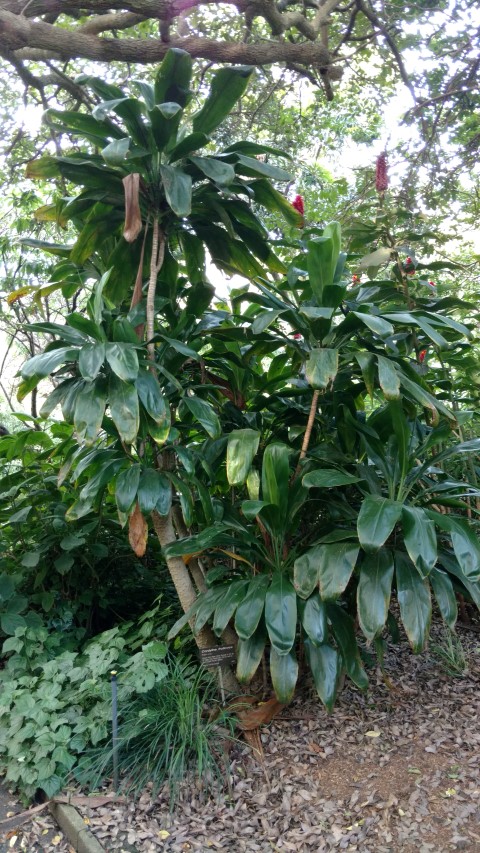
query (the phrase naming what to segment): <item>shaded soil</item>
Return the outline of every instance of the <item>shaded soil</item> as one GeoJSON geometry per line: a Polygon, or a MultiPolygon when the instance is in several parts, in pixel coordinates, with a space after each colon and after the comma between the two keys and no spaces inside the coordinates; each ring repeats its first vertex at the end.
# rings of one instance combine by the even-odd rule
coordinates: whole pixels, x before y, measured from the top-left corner
{"type": "MultiPolygon", "coordinates": [[[[261,734],[265,752],[265,769],[253,762],[246,747],[236,744],[231,755],[229,793],[211,797],[204,782],[181,792],[174,815],[169,815],[167,790],[152,802],[147,792],[136,802],[82,811],[106,851],[137,851],[143,853],[219,850],[234,853],[358,851],[362,853],[440,853],[456,849],[480,853],[480,634],[459,629],[470,667],[465,677],[450,678],[430,653],[413,657],[405,643],[389,650],[384,662],[393,687],[388,688],[380,671],[370,670],[371,687],[365,695],[347,684],[332,715],[325,714],[311,690],[307,689],[261,734]]],[[[35,825],[25,826],[23,836],[12,849],[36,850],[31,844],[36,830],[35,825]]],[[[39,849],[67,852],[71,847],[62,840],[39,849]]]]}

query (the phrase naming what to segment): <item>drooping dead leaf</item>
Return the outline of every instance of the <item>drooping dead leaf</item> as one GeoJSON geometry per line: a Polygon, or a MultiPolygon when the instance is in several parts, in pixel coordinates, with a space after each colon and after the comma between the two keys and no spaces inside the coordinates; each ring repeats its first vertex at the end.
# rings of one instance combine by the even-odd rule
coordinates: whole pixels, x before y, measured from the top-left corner
{"type": "Polygon", "coordinates": [[[138,557],[141,557],[145,554],[148,534],[148,526],[137,501],[134,511],[129,518],[129,542],[133,550],[138,557]]]}
{"type": "Polygon", "coordinates": [[[125,222],[123,235],[126,241],[130,243],[134,242],[142,229],[142,220],[139,202],[139,193],[140,177],[139,173],[132,173],[123,178],[124,191],[125,195],[125,222]]]}

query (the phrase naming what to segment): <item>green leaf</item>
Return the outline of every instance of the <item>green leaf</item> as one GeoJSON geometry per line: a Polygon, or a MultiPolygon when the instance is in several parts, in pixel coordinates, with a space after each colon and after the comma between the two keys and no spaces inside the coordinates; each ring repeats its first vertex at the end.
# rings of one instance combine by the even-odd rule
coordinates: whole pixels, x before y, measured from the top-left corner
{"type": "Polygon", "coordinates": [[[148,514],[155,508],[162,495],[164,483],[159,472],[151,468],[147,468],[142,471],[137,492],[137,496],[140,508],[143,514],[148,514]]]}
{"type": "Polygon", "coordinates": [[[260,179],[250,183],[250,188],[253,192],[255,201],[269,211],[275,213],[280,212],[288,224],[294,227],[301,227],[304,218],[299,214],[285,196],[276,190],[267,179],[260,179]]]}
{"type": "MultiPolygon", "coordinates": [[[[105,340],[105,335],[101,327],[101,326],[79,313],[74,312],[67,316],[66,322],[71,328],[81,333],[82,336],[86,336],[92,338],[97,341],[102,342],[105,340]]],[[[61,336],[65,336],[66,331],[65,327],[61,336]]]]}
{"type": "Polygon", "coordinates": [[[124,382],[115,375],[111,375],[109,383],[109,400],[112,419],[119,433],[122,440],[127,444],[134,442],[138,432],[139,426],[139,403],[136,388],[132,384],[124,382]]]}
{"type": "Polygon", "coordinates": [[[273,646],[270,651],[270,672],[274,691],[278,701],[284,704],[288,704],[292,699],[294,694],[298,676],[298,663],[295,654],[293,650],[287,654],[279,655],[273,646]]]}
{"type": "Polygon", "coordinates": [[[354,621],[343,608],[335,604],[327,604],[327,613],[337,642],[340,649],[344,665],[348,675],[355,684],[361,689],[366,689],[368,686],[368,679],[360,657],[355,635],[354,621]]]}
{"type": "Polygon", "coordinates": [[[423,509],[415,507],[405,507],[402,511],[402,523],[406,550],[422,577],[426,577],[436,564],[437,560],[437,537],[434,523],[423,509]]]}
{"type": "Polygon", "coordinates": [[[132,507],[137,494],[138,485],[140,480],[141,468],[141,464],[134,464],[120,473],[116,479],[115,496],[117,506],[120,512],[128,513],[132,507]]]}
{"type": "Polygon", "coordinates": [[[375,383],[375,359],[373,353],[361,352],[357,352],[355,357],[360,367],[365,385],[368,394],[373,398],[375,383]]]}
{"type": "Polygon", "coordinates": [[[337,651],[327,644],[323,644],[319,646],[314,645],[308,638],[305,642],[305,649],[307,661],[311,670],[317,692],[327,711],[332,712],[336,697],[338,681],[341,669],[341,660],[337,651]]]}
{"type": "Polygon", "coordinates": [[[316,348],[311,350],[306,363],[306,377],[308,382],[314,389],[325,390],[333,383],[338,371],[338,350],[329,348],[316,348]]]}
{"type": "Polygon", "coordinates": [[[239,639],[237,647],[237,660],[236,677],[240,683],[249,683],[260,665],[265,647],[266,641],[266,634],[264,626],[262,622],[258,627],[253,635],[245,640],[239,639]]]}
{"type": "Polygon", "coordinates": [[[376,334],[382,336],[391,336],[394,332],[394,327],[386,320],[378,316],[368,313],[353,311],[353,315],[357,317],[365,325],[376,334]]]}
{"type": "Polygon", "coordinates": [[[266,595],[265,608],[265,620],[267,629],[272,647],[281,655],[286,654],[291,650],[295,641],[297,611],[295,590],[286,576],[280,572],[276,572],[273,576],[271,583],[266,595]]]}
{"type": "Polygon", "coordinates": [[[321,546],[311,549],[296,559],[294,563],[294,587],[298,595],[302,598],[308,598],[318,584],[318,576],[321,546]]]}
{"type": "Polygon", "coordinates": [[[126,137],[114,140],[101,150],[101,154],[107,164],[111,166],[118,166],[124,163],[126,157],[129,151],[131,141],[129,137],[126,137]]]}
{"type": "Polygon", "coordinates": [[[386,541],[392,532],[401,515],[403,507],[402,503],[375,495],[367,495],[364,500],[359,513],[357,523],[357,528],[360,544],[365,551],[372,551],[381,547],[386,541]]]}
{"type": "Polygon", "coordinates": [[[383,356],[377,355],[379,382],[381,387],[387,400],[397,400],[400,396],[400,380],[393,362],[383,356]]]}
{"type": "Polygon", "coordinates": [[[435,567],[429,575],[429,580],[435,596],[442,618],[452,631],[454,630],[457,619],[458,611],[457,601],[452,582],[448,574],[435,567]]]}
{"type": "Polygon", "coordinates": [[[9,636],[13,636],[18,628],[24,628],[26,624],[24,617],[14,613],[3,613],[0,617],[0,626],[3,633],[9,636]]]}
{"type": "Polygon", "coordinates": [[[199,397],[186,395],[183,399],[183,402],[190,411],[194,417],[202,426],[210,437],[213,439],[219,438],[222,432],[220,422],[217,415],[212,407],[206,402],[199,397]]]}
{"type": "Polygon", "coordinates": [[[170,414],[165,399],[162,394],[160,386],[155,376],[149,371],[140,371],[135,381],[135,384],[140,402],[155,423],[162,427],[169,428],[170,424],[170,414]]]}
{"type": "Polygon", "coordinates": [[[349,542],[337,542],[320,545],[314,548],[318,555],[318,572],[320,596],[324,601],[336,598],[344,591],[349,581],[355,566],[359,551],[358,544],[349,542]]]}
{"type": "Polygon", "coordinates": [[[166,198],[171,210],[179,217],[186,217],[190,215],[191,211],[192,189],[192,178],[176,166],[164,165],[159,167],[161,175],[166,198]]]}
{"type": "Polygon", "coordinates": [[[21,374],[23,378],[37,377],[42,378],[48,376],[61,365],[78,358],[79,350],[62,347],[48,351],[30,358],[21,368],[21,374]]]}
{"type": "Polygon", "coordinates": [[[119,378],[125,382],[129,382],[134,381],[137,377],[139,369],[138,358],[136,350],[132,344],[120,342],[106,343],[106,360],[113,371],[119,378]]]}
{"type": "Polygon", "coordinates": [[[260,433],[255,430],[246,428],[231,431],[228,437],[226,466],[228,483],[233,486],[243,485],[246,480],[259,445],[260,437],[260,433]]]}
{"type": "Polygon", "coordinates": [[[86,385],[78,394],[76,398],[74,414],[74,425],[79,443],[84,443],[88,446],[94,443],[101,427],[106,405],[107,397],[105,382],[101,379],[86,385]]]}
{"type": "Polygon", "coordinates": [[[171,484],[165,474],[159,473],[159,480],[161,487],[160,495],[156,505],[157,512],[162,516],[166,516],[170,511],[172,500],[172,489],[171,484]]]}
{"type": "Polygon", "coordinates": [[[328,634],[326,605],[321,599],[317,592],[306,600],[301,617],[302,626],[310,641],[316,646],[320,646],[327,640],[328,634]]]}
{"type": "Polygon", "coordinates": [[[386,622],[391,594],[394,566],[392,553],[385,549],[381,549],[374,554],[366,554],[360,569],[359,580],[357,590],[357,610],[360,627],[367,640],[371,641],[381,633],[386,622]]]}
{"type": "Polygon", "coordinates": [[[235,169],[238,174],[254,177],[258,175],[267,177],[275,181],[290,181],[292,176],[285,170],[274,165],[269,162],[236,153],[236,162],[235,169]]]}
{"type": "Polygon", "coordinates": [[[318,305],[322,306],[323,300],[323,294],[325,287],[332,285],[336,262],[334,242],[333,237],[323,236],[307,242],[307,269],[309,277],[309,282],[318,305]]]}
{"type": "Polygon", "coordinates": [[[210,157],[189,156],[189,160],[206,176],[217,183],[223,185],[227,185],[231,183],[235,180],[235,171],[232,165],[221,160],[210,157]]]}
{"type": "Polygon", "coordinates": [[[80,351],[78,364],[80,372],[83,378],[88,381],[95,380],[105,360],[105,344],[101,343],[96,343],[92,344],[87,344],[82,347],[80,351]]]}
{"type": "Polygon", "coordinates": [[[278,526],[283,525],[288,513],[290,471],[289,464],[289,450],[286,445],[279,443],[272,443],[267,446],[264,452],[262,467],[262,496],[264,500],[278,508],[278,526]]]}
{"type": "Polygon", "coordinates": [[[457,517],[428,510],[427,514],[436,524],[440,529],[450,533],[453,548],[455,555],[462,572],[468,580],[476,582],[480,579],[480,546],[477,535],[467,520],[457,517]]]}
{"type": "Polygon", "coordinates": [[[276,319],[284,313],[284,310],[269,310],[262,312],[256,316],[252,324],[252,334],[257,335],[262,334],[276,319]]]}
{"type": "Polygon", "coordinates": [[[193,118],[193,131],[209,134],[219,126],[246,90],[254,69],[250,67],[243,66],[235,67],[223,67],[214,74],[211,84],[210,92],[202,108],[193,118]]]}
{"type": "Polygon", "coordinates": [[[241,601],[243,600],[248,583],[246,580],[233,581],[218,603],[216,607],[213,625],[213,630],[216,635],[220,637],[236,610],[241,601]]]}
{"type": "Polygon", "coordinates": [[[214,612],[217,605],[226,592],[224,584],[221,586],[212,588],[203,593],[198,596],[199,605],[197,610],[194,629],[194,634],[197,635],[208,621],[214,612]]]}
{"type": "Polygon", "coordinates": [[[360,478],[343,471],[335,469],[317,469],[305,475],[302,480],[303,485],[308,488],[330,488],[352,484],[360,482],[360,478]]]}
{"type": "Polygon", "coordinates": [[[154,88],[155,104],[161,104],[167,101],[174,101],[184,108],[191,98],[190,85],[192,70],[192,58],[187,52],[177,48],[173,48],[168,50],[160,66],[155,81],[154,88]]]}
{"type": "Polygon", "coordinates": [[[429,584],[427,580],[423,580],[409,558],[401,552],[395,552],[395,561],[397,595],[401,618],[411,646],[415,653],[422,651],[428,638],[431,620],[431,601],[429,584]]]}
{"type": "Polygon", "coordinates": [[[266,592],[269,585],[269,577],[266,575],[258,575],[251,580],[243,600],[238,606],[235,617],[235,631],[240,639],[246,640],[254,634],[257,628],[263,613],[265,602],[266,592]]]}

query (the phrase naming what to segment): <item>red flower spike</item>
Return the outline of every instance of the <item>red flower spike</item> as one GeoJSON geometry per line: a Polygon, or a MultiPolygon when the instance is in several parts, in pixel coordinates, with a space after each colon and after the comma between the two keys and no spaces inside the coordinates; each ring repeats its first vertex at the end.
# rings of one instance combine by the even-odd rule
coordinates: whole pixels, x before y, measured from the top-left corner
{"type": "Polygon", "coordinates": [[[436,284],[432,281],[428,281],[428,285],[434,288],[436,287],[436,284]]]}
{"type": "Polygon", "coordinates": [[[295,340],[299,340],[303,338],[303,336],[299,333],[297,333],[292,335],[295,340]]]}
{"type": "Polygon", "coordinates": [[[409,255],[406,259],[405,263],[408,264],[412,264],[413,262],[411,257],[409,255]]]}
{"type": "Polygon", "coordinates": [[[419,353],[419,357],[418,355],[419,361],[421,363],[423,363],[425,359],[427,353],[427,349],[422,349],[419,353]]]}
{"type": "Polygon", "coordinates": [[[387,162],[386,152],[384,152],[377,157],[376,166],[376,182],[375,184],[377,192],[384,192],[388,187],[387,162]]]}
{"type": "Polygon", "coordinates": [[[304,214],[304,200],[302,196],[301,195],[297,195],[292,203],[293,208],[303,216],[304,214]]]}

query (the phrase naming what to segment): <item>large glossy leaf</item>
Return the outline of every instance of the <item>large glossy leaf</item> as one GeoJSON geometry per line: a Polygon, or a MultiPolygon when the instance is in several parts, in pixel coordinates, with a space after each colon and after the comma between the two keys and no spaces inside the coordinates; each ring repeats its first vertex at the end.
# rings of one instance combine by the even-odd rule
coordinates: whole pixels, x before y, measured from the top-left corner
{"type": "Polygon", "coordinates": [[[304,218],[299,214],[285,196],[276,190],[267,179],[260,179],[252,182],[250,186],[256,202],[270,211],[275,213],[280,212],[288,223],[296,227],[301,227],[304,218]]]}
{"type": "Polygon", "coordinates": [[[243,599],[248,585],[248,580],[240,580],[231,582],[229,587],[218,603],[215,612],[213,627],[214,633],[220,637],[236,610],[238,606],[243,599]]]}
{"type": "Polygon", "coordinates": [[[315,389],[324,390],[329,387],[336,377],[338,370],[338,350],[329,348],[316,348],[311,350],[306,363],[306,378],[310,385],[315,389]]]}
{"type": "Polygon", "coordinates": [[[78,364],[80,372],[85,380],[92,381],[96,378],[105,360],[105,344],[101,343],[96,343],[92,344],[87,344],[82,347],[80,351],[78,364]]]}
{"type": "Polygon", "coordinates": [[[374,554],[366,554],[360,569],[359,580],[357,590],[357,612],[361,629],[367,639],[371,641],[382,632],[387,619],[388,611],[390,601],[394,567],[392,552],[386,549],[381,549],[374,554]]]}
{"type": "Polygon", "coordinates": [[[357,352],[355,357],[360,367],[367,392],[373,398],[375,383],[375,359],[372,353],[364,352],[357,352]]]}
{"type": "Polygon", "coordinates": [[[427,580],[423,580],[407,555],[400,552],[395,552],[395,564],[397,595],[401,618],[411,646],[415,653],[422,651],[428,638],[431,620],[431,605],[430,588],[427,580]]]}
{"type": "Polygon", "coordinates": [[[210,157],[204,157],[192,156],[188,159],[206,176],[217,183],[223,185],[227,185],[231,183],[235,180],[235,171],[232,165],[224,161],[210,157]]]}
{"type": "Polygon", "coordinates": [[[304,476],[302,481],[304,486],[308,488],[329,488],[357,483],[360,482],[360,478],[341,470],[333,469],[317,469],[310,472],[304,476]]]}
{"type": "Polygon", "coordinates": [[[405,507],[402,511],[402,523],[404,535],[405,546],[409,555],[422,577],[426,577],[436,564],[437,560],[437,536],[434,522],[428,516],[424,509],[416,507],[405,507]]]}
{"type": "Polygon", "coordinates": [[[192,73],[192,58],[187,52],[177,48],[173,48],[168,50],[158,70],[154,86],[155,103],[160,104],[169,101],[177,102],[180,106],[185,107],[191,98],[190,85],[192,73]]]}
{"type": "Polygon", "coordinates": [[[253,635],[245,640],[239,639],[237,647],[237,661],[236,676],[240,683],[249,683],[253,677],[261,662],[265,647],[266,641],[266,631],[262,622],[253,635]]]}
{"type": "Polygon", "coordinates": [[[41,418],[46,418],[53,412],[57,405],[60,405],[72,385],[77,383],[72,379],[68,379],[58,385],[45,400],[42,405],[39,413],[41,418]]]}
{"type": "Polygon", "coordinates": [[[382,547],[392,532],[402,513],[402,503],[375,495],[367,495],[364,500],[357,521],[357,528],[360,544],[365,551],[372,551],[382,547]]]}
{"type": "Polygon", "coordinates": [[[21,373],[23,378],[37,377],[42,378],[48,376],[61,365],[78,358],[79,350],[62,347],[42,353],[31,358],[22,366],[21,373]]]}
{"type": "Polygon", "coordinates": [[[144,408],[153,420],[160,426],[169,427],[170,423],[170,414],[157,379],[151,372],[141,370],[135,381],[138,396],[144,408]]]}
{"type": "Polygon", "coordinates": [[[358,543],[348,542],[338,542],[320,545],[315,548],[318,553],[318,571],[320,596],[324,601],[336,598],[344,591],[353,572],[359,552],[358,543]]]}
{"type": "Polygon", "coordinates": [[[112,374],[109,383],[109,400],[112,419],[119,433],[122,440],[127,444],[131,444],[135,439],[137,435],[139,426],[139,405],[137,392],[135,386],[120,379],[116,376],[112,374]]]}
{"type": "Polygon", "coordinates": [[[456,624],[458,611],[457,601],[452,582],[448,574],[440,569],[434,568],[430,574],[429,579],[431,585],[442,617],[446,624],[453,630],[456,624]]]}
{"type": "Polygon", "coordinates": [[[159,471],[159,480],[161,487],[160,494],[156,506],[156,511],[162,516],[167,516],[170,511],[172,502],[172,487],[170,482],[166,476],[159,471]]]}
{"type": "Polygon", "coordinates": [[[319,646],[315,645],[308,640],[305,640],[305,650],[308,663],[312,673],[316,689],[319,696],[327,711],[332,712],[336,697],[338,682],[341,669],[341,660],[337,651],[327,644],[323,644],[319,646]]]}
{"type": "Polygon", "coordinates": [[[134,381],[138,374],[139,366],[137,353],[135,348],[132,344],[120,342],[106,343],[106,359],[113,372],[121,379],[126,382],[134,381]]]}
{"type": "Polygon", "coordinates": [[[228,436],[226,468],[227,472],[227,478],[230,485],[243,485],[246,480],[259,445],[260,437],[260,433],[252,429],[246,428],[231,431],[228,436]]]}
{"type": "Polygon", "coordinates": [[[318,593],[315,593],[306,600],[301,613],[301,620],[303,628],[309,639],[314,645],[319,646],[326,642],[328,635],[326,605],[321,599],[318,593]]]}
{"type": "Polygon", "coordinates": [[[190,215],[191,211],[192,191],[192,178],[176,166],[164,165],[160,168],[166,199],[173,212],[178,216],[183,218],[190,215]]]}
{"type": "Polygon", "coordinates": [[[295,590],[285,574],[277,571],[273,577],[266,595],[265,608],[265,621],[271,644],[280,655],[288,653],[293,646],[295,639],[297,614],[296,597],[295,590]]]}
{"type": "Polygon", "coordinates": [[[393,334],[394,330],[392,325],[381,317],[370,313],[364,312],[357,311],[352,312],[360,321],[376,334],[382,336],[389,336],[393,334]]]}
{"type": "Polygon", "coordinates": [[[139,483],[137,496],[140,508],[143,514],[147,514],[151,512],[155,509],[163,491],[163,480],[159,472],[151,468],[147,468],[142,471],[139,483]]]}
{"type": "Polygon", "coordinates": [[[400,380],[394,364],[393,362],[383,356],[377,355],[379,382],[381,387],[387,400],[397,400],[400,396],[400,380]]]}
{"type": "Polygon", "coordinates": [[[233,107],[246,90],[254,69],[250,67],[223,67],[213,75],[210,92],[202,108],[193,118],[193,131],[209,134],[219,126],[223,120],[231,111],[233,107]]]}
{"type": "Polygon", "coordinates": [[[335,265],[336,263],[334,241],[331,237],[323,236],[308,242],[307,247],[308,252],[307,257],[307,268],[311,287],[319,306],[323,305],[323,292],[326,287],[332,285],[335,265]]]}
{"type": "Polygon", "coordinates": [[[302,598],[306,599],[311,595],[318,583],[318,579],[320,559],[320,554],[323,546],[316,546],[303,554],[294,561],[294,587],[298,595],[302,598]]]}
{"type": "Polygon", "coordinates": [[[343,608],[335,604],[327,604],[327,613],[337,642],[340,649],[344,665],[348,675],[355,684],[361,689],[366,689],[368,686],[368,679],[360,657],[359,651],[356,639],[353,619],[349,615],[343,608]]]}
{"type": "Polygon", "coordinates": [[[265,501],[279,508],[279,514],[278,512],[280,522],[286,519],[288,508],[290,471],[289,464],[289,451],[286,445],[279,443],[273,443],[268,445],[264,452],[262,468],[262,496],[265,501]]]}
{"type": "Polygon", "coordinates": [[[104,380],[100,379],[87,384],[76,397],[74,417],[74,423],[78,441],[87,445],[91,445],[96,439],[101,426],[105,410],[107,397],[106,390],[106,385],[104,380]]]}
{"type": "Polygon", "coordinates": [[[235,629],[239,638],[245,640],[252,636],[257,628],[263,613],[265,602],[266,592],[271,579],[266,575],[258,575],[250,581],[246,594],[237,609],[235,617],[235,629]]]}
{"type": "Polygon", "coordinates": [[[478,581],[480,578],[480,546],[477,535],[466,519],[456,517],[431,511],[427,511],[429,516],[436,524],[441,529],[449,533],[451,538],[453,549],[459,565],[466,578],[471,581],[478,581]]]}
{"type": "Polygon", "coordinates": [[[183,402],[193,415],[196,420],[200,423],[210,437],[210,438],[215,439],[221,435],[221,427],[220,422],[213,408],[206,402],[200,398],[195,396],[184,396],[183,402]]]}
{"type": "Polygon", "coordinates": [[[249,157],[242,154],[236,154],[236,162],[235,169],[238,174],[254,177],[259,176],[264,176],[276,181],[287,181],[291,179],[291,175],[285,170],[274,165],[269,162],[249,157]]]}
{"type": "Polygon", "coordinates": [[[284,655],[279,655],[272,646],[270,653],[270,672],[274,691],[279,703],[287,704],[291,701],[293,697],[298,676],[298,663],[295,654],[293,650],[284,655]]]}
{"type": "Polygon", "coordinates": [[[201,630],[213,614],[217,605],[226,592],[226,586],[222,585],[210,589],[198,596],[199,604],[196,615],[194,629],[194,634],[197,635],[201,630]]]}
{"type": "Polygon", "coordinates": [[[137,464],[133,464],[128,468],[120,473],[116,479],[115,496],[117,506],[120,512],[124,513],[128,513],[132,507],[136,498],[141,472],[141,465],[137,464]]]}

